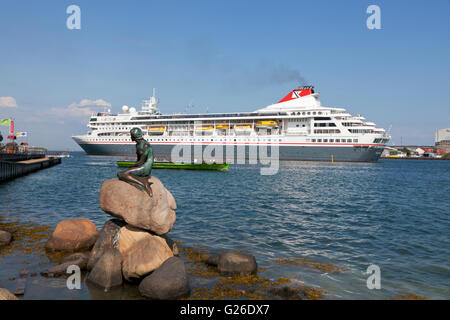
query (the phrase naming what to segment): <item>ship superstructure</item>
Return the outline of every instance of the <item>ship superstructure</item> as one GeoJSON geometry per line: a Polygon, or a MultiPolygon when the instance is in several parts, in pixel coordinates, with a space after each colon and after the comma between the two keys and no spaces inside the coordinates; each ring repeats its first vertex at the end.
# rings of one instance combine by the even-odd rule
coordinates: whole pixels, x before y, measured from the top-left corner
{"type": "MultiPolygon", "coordinates": [[[[148,100],[144,100],[140,111],[126,106],[122,106],[122,113],[114,114],[107,112],[97,113],[90,118],[88,125],[90,130],[87,134],[72,137],[89,155],[135,155],[134,143],[130,138],[130,128],[139,127],[144,133],[144,138],[152,144],[155,156],[170,156],[174,146],[178,145],[228,147],[229,154],[230,146],[248,148],[258,146],[279,146],[279,160],[312,160],[357,161],[370,162],[377,161],[390,137],[383,128],[377,128],[373,122],[366,121],[362,115],[353,116],[344,109],[321,106],[319,95],[312,86],[304,86],[293,90],[278,102],[253,112],[190,114],[161,114],[157,108],[158,101],[154,89],[153,96],[148,100]]],[[[241,153],[233,151],[237,155],[248,157],[249,151],[241,153]]]]}

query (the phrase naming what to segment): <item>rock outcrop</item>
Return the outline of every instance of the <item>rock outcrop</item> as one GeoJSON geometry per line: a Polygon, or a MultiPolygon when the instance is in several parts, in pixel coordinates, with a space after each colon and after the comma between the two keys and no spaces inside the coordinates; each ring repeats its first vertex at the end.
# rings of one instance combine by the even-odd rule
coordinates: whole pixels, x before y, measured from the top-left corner
{"type": "MultiPolygon", "coordinates": [[[[107,180],[103,183],[100,193],[100,206],[103,211],[115,218],[106,222],[98,235],[92,249],[87,264],[88,273],[87,282],[94,290],[116,291],[112,288],[120,286],[124,280],[134,283],[140,283],[139,289],[142,295],[154,299],[175,299],[186,296],[190,293],[189,283],[184,264],[180,259],[174,257],[178,252],[177,244],[166,235],[172,228],[176,219],[176,202],[172,195],[155,176],[150,178],[153,196],[151,198],[148,194],[123,181],[116,179],[107,180]]],[[[48,270],[54,273],[66,266],[62,264],[48,270]]],[[[51,238],[57,238],[56,234],[51,238]]]]}
{"type": "Polygon", "coordinates": [[[90,257],[88,262],[87,269],[91,271],[96,263],[104,253],[106,250],[113,248],[115,244],[114,241],[117,241],[117,236],[121,228],[127,224],[123,221],[118,219],[111,219],[106,222],[100,232],[96,242],[93,248],[92,248],[90,257]]]}
{"type": "Polygon", "coordinates": [[[68,276],[71,275],[67,273],[68,268],[72,265],[76,265],[82,270],[86,270],[89,258],[89,254],[83,253],[76,253],[67,257],[60,262],[62,263],[50,268],[45,271],[41,272],[41,275],[47,277],[53,277],[68,276]]]}
{"type": "Polygon", "coordinates": [[[209,256],[205,261],[206,264],[217,267],[217,266],[219,263],[220,258],[222,254],[228,252],[223,250],[209,256]]]}
{"type": "Polygon", "coordinates": [[[133,281],[141,278],[159,267],[169,258],[173,256],[172,251],[162,237],[148,233],[150,232],[127,225],[127,226],[121,228],[120,231],[118,241],[118,248],[123,257],[122,271],[124,278],[129,281],[133,281]]]}
{"type": "Polygon", "coordinates": [[[12,240],[12,235],[8,232],[0,230],[0,247],[3,246],[10,244],[10,243],[12,240]]]}
{"type": "Polygon", "coordinates": [[[166,300],[172,300],[188,296],[190,292],[190,288],[185,266],[182,260],[176,257],[173,257],[168,259],[157,269],[142,281],[139,286],[139,291],[142,295],[151,299],[166,300]]]}
{"type": "Polygon", "coordinates": [[[71,251],[69,252],[88,250],[94,245],[98,236],[98,232],[93,222],[87,219],[72,219],[60,221],[57,226],[50,239],[46,244],[46,249],[56,251],[71,251]]]}
{"type": "Polygon", "coordinates": [[[80,252],[69,255],[63,259],[62,258],[62,263],[72,262],[76,262],[74,264],[78,265],[82,270],[86,270],[88,261],[89,261],[90,257],[90,253],[86,252],[80,252]]]}
{"type": "Polygon", "coordinates": [[[111,179],[104,182],[100,192],[100,206],[103,211],[113,216],[124,220],[131,225],[161,235],[168,233],[172,228],[176,219],[176,203],[174,198],[170,192],[166,189],[159,179],[152,176],[149,180],[152,184],[153,197],[149,197],[147,193],[139,190],[133,186],[123,181],[116,179],[111,179]]]}
{"type": "Polygon", "coordinates": [[[122,256],[118,249],[110,248],[104,252],[104,253],[97,262],[89,274],[87,280],[107,290],[114,287],[121,285],[123,281],[122,278],[122,256]]]}
{"type": "Polygon", "coordinates": [[[219,272],[223,274],[236,274],[243,275],[256,274],[257,270],[257,265],[255,257],[251,254],[247,252],[233,251],[223,251],[209,257],[206,261],[206,263],[217,267],[219,272]]]}

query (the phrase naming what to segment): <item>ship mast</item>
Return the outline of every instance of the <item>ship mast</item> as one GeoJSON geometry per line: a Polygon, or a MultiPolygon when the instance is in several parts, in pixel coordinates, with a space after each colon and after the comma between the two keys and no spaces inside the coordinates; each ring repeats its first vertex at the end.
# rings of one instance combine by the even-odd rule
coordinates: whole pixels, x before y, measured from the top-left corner
{"type": "Polygon", "coordinates": [[[153,95],[147,100],[143,100],[142,103],[142,111],[150,112],[151,114],[155,114],[157,111],[157,105],[159,101],[160,100],[156,98],[156,88],[153,88],[153,95]]]}

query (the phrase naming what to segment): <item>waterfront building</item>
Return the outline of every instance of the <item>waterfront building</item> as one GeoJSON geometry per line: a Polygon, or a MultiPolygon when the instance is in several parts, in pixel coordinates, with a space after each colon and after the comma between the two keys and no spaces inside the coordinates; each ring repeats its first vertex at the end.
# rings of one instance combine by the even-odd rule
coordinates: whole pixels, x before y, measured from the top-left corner
{"type": "Polygon", "coordinates": [[[443,150],[447,153],[449,153],[450,151],[450,128],[446,128],[438,130],[437,131],[435,135],[435,147],[443,150]]]}

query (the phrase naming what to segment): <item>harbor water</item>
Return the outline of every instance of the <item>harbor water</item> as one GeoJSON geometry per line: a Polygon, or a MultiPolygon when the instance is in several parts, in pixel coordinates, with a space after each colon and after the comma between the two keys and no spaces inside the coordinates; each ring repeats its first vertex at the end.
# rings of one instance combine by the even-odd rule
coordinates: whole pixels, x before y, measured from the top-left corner
{"type": "MultiPolygon", "coordinates": [[[[231,165],[229,172],[174,170],[154,170],[152,174],[160,179],[177,201],[177,222],[168,236],[186,246],[200,245],[209,250],[234,249],[249,251],[254,254],[266,277],[276,279],[281,277],[291,279],[292,283],[302,284],[326,290],[325,299],[389,299],[405,293],[433,299],[450,299],[450,161],[381,160],[375,163],[282,162],[277,175],[260,175],[260,167],[256,165],[231,165]],[[319,263],[336,265],[343,268],[343,272],[331,272],[274,263],[274,259],[303,257],[319,263]],[[371,265],[380,267],[381,289],[368,289],[366,269],[371,265]]],[[[32,223],[49,226],[53,229],[60,220],[75,218],[89,218],[100,228],[110,218],[99,209],[99,192],[103,181],[115,177],[119,169],[115,163],[122,158],[88,156],[80,152],[62,161],[61,165],[0,184],[0,222],[32,223]]],[[[112,298],[101,294],[84,284],[80,290],[69,290],[64,287],[64,280],[43,278],[39,275],[50,263],[34,251],[4,253],[0,252],[0,285],[14,290],[14,279],[22,268],[38,274],[28,280],[25,299],[83,299],[112,298]]],[[[121,292],[120,298],[138,298],[135,288],[121,292]]]]}

